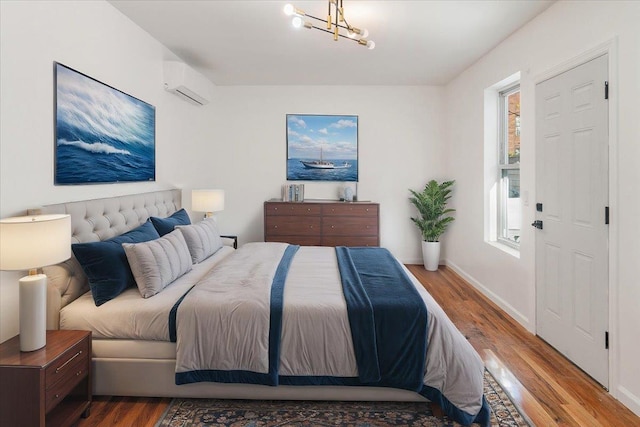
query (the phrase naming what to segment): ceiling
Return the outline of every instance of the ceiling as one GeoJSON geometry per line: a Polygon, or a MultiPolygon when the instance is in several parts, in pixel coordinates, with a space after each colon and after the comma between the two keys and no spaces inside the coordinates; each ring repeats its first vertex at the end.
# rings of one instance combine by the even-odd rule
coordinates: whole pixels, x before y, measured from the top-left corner
{"type": "MultiPolygon", "coordinates": [[[[256,0],[252,1],[184,0],[171,1],[127,0],[110,0],[113,5],[187,63],[218,85],[442,85],[450,81],[519,28],[553,4],[554,0],[459,0],[368,1],[344,0],[344,14],[351,25],[369,30],[369,38],[377,44],[373,51],[344,38],[335,43],[331,35],[314,29],[295,29],[283,11],[286,1],[256,0]]],[[[293,0],[292,4],[308,14],[323,17],[327,10],[327,1],[297,1],[293,0]]]]}

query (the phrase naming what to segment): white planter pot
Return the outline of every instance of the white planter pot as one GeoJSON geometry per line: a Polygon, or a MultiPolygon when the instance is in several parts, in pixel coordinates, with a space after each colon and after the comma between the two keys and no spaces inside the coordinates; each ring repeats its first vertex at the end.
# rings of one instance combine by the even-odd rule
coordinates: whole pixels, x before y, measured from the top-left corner
{"type": "Polygon", "coordinates": [[[434,271],[438,270],[439,261],[440,257],[440,242],[432,242],[422,241],[422,245],[423,261],[425,269],[429,271],[434,271]]]}

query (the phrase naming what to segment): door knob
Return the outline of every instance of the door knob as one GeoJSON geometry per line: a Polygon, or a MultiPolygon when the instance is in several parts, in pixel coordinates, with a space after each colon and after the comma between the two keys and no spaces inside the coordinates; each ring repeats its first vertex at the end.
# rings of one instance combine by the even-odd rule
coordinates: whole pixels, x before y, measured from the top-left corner
{"type": "Polygon", "coordinates": [[[536,228],[539,229],[543,229],[543,221],[541,220],[535,220],[531,225],[536,228]]]}

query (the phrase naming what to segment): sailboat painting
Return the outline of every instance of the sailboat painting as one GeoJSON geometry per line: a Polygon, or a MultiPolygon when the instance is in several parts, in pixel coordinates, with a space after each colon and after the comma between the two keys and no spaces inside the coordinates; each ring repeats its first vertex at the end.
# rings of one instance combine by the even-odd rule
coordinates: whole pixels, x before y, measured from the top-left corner
{"type": "Polygon", "coordinates": [[[358,182],[358,116],[350,115],[327,115],[287,114],[286,118],[287,130],[287,180],[294,181],[325,181],[358,182]]]}

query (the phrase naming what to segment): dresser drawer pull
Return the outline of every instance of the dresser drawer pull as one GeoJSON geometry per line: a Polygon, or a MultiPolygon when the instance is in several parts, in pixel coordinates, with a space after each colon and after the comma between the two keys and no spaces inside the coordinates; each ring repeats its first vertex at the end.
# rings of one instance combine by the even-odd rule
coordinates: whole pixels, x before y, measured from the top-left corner
{"type": "Polygon", "coordinates": [[[313,226],[313,225],[311,225],[310,227],[312,230],[313,226]]]}
{"type": "Polygon", "coordinates": [[[55,372],[56,374],[60,372],[63,368],[84,352],[80,351],[68,360],[62,365],[60,367],[56,368],[55,372]]]}
{"type": "Polygon", "coordinates": [[[80,376],[82,374],[82,370],[81,370],[77,372],[76,375],[76,376],[80,376]]]}
{"type": "Polygon", "coordinates": [[[277,229],[278,227],[279,226],[275,225],[274,228],[277,229]]]}
{"type": "Polygon", "coordinates": [[[59,394],[55,394],[55,399],[57,399],[61,396],[59,394]]]}
{"type": "Polygon", "coordinates": [[[309,212],[312,210],[309,208],[307,208],[307,211],[309,212]]]}
{"type": "Polygon", "coordinates": [[[332,225],[331,228],[334,229],[335,227],[336,226],[332,225]]]}

